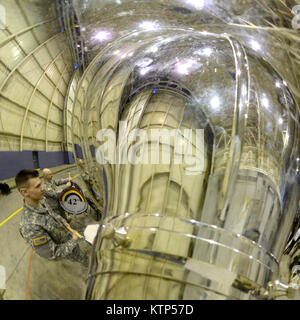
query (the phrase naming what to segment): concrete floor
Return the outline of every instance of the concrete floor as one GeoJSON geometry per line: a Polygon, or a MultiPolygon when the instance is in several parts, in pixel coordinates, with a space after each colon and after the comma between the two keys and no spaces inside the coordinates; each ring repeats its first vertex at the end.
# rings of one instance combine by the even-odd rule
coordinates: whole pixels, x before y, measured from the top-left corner
{"type": "MultiPolygon", "coordinates": [[[[79,263],[66,260],[56,261],[49,261],[40,257],[33,253],[31,266],[29,286],[29,300],[75,300],[83,298],[85,291],[85,281],[87,277],[87,270],[79,263]]],[[[19,233],[19,226],[21,215],[19,212],[4,224],[0,228],[0,246],[1,250],[0,259],[0,265],[4,266],[6,270],[6,290],[3,296],[4,300],[24,300],[26,295],[26,291],[28,267],[31,253],[31,248],[23,239],[19,233]]],[[[0,212],[0,223],[17,210],[23,206],[22,198],[17,189],[12,189],[11,195],[0,197],[0,206],[2,209],[0,212]]],[[[85,213],[74,217],[71,224],[74,228],[74,222],[83,224],[84,225],[97,223],[90,214],[85,213]]],[[[78,174],[77,168],[73,168],[55,175],[54,178],[67,178],[70,171],[72,177],[78,174]]],[[[83,182],[79,177],[73,180],[81,186],[83,191],[87,191],[83,182]]],[[[85,248],[90,247],[85,241],[81,241],[80,246],[85,248]]]]}

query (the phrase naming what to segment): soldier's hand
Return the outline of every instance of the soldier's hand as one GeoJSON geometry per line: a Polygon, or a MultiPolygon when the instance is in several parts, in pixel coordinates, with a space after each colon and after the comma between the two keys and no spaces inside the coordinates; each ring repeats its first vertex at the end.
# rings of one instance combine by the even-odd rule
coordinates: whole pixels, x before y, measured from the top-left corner
{"type": "Polygon", "coordinates": [[[70,181],[65,185],[69,187],[71,186],[71,182],[70,181]]]}
{"type": "Polygon", "coordinates": [[[76,242],[77,240],[78,242],[79,238],[77,234],[78,233],[73,232],[72,237],[76,242]]]}
{"type": "Polygon", "coordinates": [[[70,228],[70,225],[68,223],[64,223],[64,225],[66,228],[70,228]]]}

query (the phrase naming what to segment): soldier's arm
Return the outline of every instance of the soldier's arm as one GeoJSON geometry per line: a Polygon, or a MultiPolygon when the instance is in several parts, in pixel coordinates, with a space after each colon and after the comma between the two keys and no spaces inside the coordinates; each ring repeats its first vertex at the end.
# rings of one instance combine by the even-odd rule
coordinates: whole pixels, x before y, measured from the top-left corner
{"type": "Polygon", "coordinates": [[[44,196],[47,198],[57,199],[60,193],[61,192],[56,192],[50,187],[45,185],[44,188],[44,196]]]}
{"type": "Polygon", "coordinates": [[[70,181],[69,180],[68,178],[64,179],[60,179],[54,180],[55,185],[57,186],[61,185],[66,184],[70,181]]]}
{"type": "Polygon", "coordinates": [[[63,217],[58,214],[52,209],[47,205],[46,207],[48,211],[48,212],[56,221],[61,222],[64,226],[67,222],[63,217]]]}
{"type": "Polygon", "coordinates": [[[36,253],[40,256],[47,259],[54,260],[58,258],[65,258],[69,256],[77,245],[76,240],[72,239],[62,244],[58,244],[54,243],[48,233],[42,228],[38,226],[31,229],[29,234],[22,232],[22,234],[25,239],[33,248],[36,253]]]}

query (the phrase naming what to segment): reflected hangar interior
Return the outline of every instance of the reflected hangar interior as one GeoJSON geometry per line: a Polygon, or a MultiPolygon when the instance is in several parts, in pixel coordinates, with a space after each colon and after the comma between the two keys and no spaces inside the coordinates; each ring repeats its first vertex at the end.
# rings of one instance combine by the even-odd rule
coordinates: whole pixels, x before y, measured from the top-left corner
{"type": "MultiPolygon", "coordinates": [[[[295,19],[300,13],[300,1],[254,0],[237,1],[215,0],[3,0],[0,9],[0,181],[9,185],[12,192],[8,195],[0,194],[0,264],[5,285],[0,290],[0,298],[7,300],[39,299],[146,300],[228,300],[300,299],[298,283],[291,282],[291,263],[298,254],[296,246],[287,255],[285,249],[299,227],[300,112],[300,27],[295,19]],[[84,159],[84,170],[93,176],[101,191],[101,199],[95,202],[104,214],[91,251],[88,272],[79,264],[65,260],[49,261],[34,254],[18,233],[22,198],[15,186],[14,177],[19,170],[51,168],[56,178],[72,176],[86,194],[91,192],[80,175],[79,159],[84,159]]],[[[86,225],[95,222],[88,213],[75,217],[86,225]]]]}

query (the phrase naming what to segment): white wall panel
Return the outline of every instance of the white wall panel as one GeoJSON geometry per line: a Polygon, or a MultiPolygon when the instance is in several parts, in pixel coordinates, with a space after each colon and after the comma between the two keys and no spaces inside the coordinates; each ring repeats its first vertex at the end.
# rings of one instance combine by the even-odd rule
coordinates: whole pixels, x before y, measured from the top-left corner
{"type": "Polygon", "coordinates": [[[17,46],[15,41],[12,41],[1,47],[0,48],[0,54],[1,60],[9,69],[13,69],[18,63],[24,59],[26,55],[25,55],[21,49],[17,46]]]}
{"type": "Polygon", "coordinates": [[[48,107],[49,105],[49,100],[45,98],[42,94],[37,91],[35,91],[35,93],[32,97],[31,103],[30,106],[30,110],[39,114],[40,114],[41,117],[46,118],[47,118],[48,107]]]}
{"type": "Polygon", "coordinates": [[[33,90],[33,86],[20,74],[16,72],[12,74],[12,75],[9,79],[5,84],[2,90],[2,93],[7,96],[12,98],[12,99],[17,101],[23,104],[27,102],[27,98],[32,90],[33,90]]]}
{"type": "Polygon", "coordinates": [[[36,85],[39,79],[43,73],[43,70],[38,63],[34,58],[35,57],[29,57],[18,69],[21,74],[34,86],[36,85]]]}
{"type": "Polygon", "coordinates": [[[18,44],[22,47],[26,54],[28,54],[31,52],[32,48],[38,47],[39,43],[40,44],[36,39],[31,32],[27,32],[16,36],[16,40],[18,44]]]}
{"type": "Polygon", "coordinates": [[[7,100],[2,97],[0,97],[0,106],[1,110],[0,117],[0,131],[3,132],[3,131],[7,133],[13,133],[18,135],[22,124],[22,120],[24,116],[25,110],[19,107],[15,107],[15,104],[7,100]]]}
{"type": "Polygon", "coordinates": [[[74,70],[71,56],[64,33],[61,33],[56,20],[53,1],[17,0],[5,0],[0,3],[5,6],[7,17],[7,25],[5,30],[0,30],[0,150],[19,151],[27,150],[52,151],[62,151],[62,113],[64,101],[70,79],[74,70]]]}

